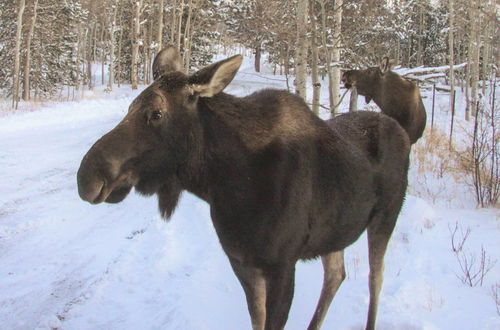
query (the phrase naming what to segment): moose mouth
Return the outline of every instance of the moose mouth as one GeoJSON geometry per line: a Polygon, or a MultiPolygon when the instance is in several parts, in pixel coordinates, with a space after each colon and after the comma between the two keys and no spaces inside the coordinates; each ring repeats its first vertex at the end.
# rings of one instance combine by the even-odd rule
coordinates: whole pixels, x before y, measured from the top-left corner
{"type": "Polygon", "coordinates": [[[85,188],[79,185],[79,193],[81,198],[92,204],[98,204],[103,202],[112,203],[117,203],[122,201],[130,192],[133,186],[133,182],[131,173],[124,173],[111,182],[104,179],[92,181],[87,184],[85,188]]]}

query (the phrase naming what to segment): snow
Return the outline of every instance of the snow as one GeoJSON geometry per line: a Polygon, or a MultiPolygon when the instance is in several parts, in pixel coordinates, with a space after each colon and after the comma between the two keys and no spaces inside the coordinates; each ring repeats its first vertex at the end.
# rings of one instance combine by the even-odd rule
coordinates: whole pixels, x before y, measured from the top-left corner
{"type": "MultiPolygon", "coordinates": [[[[105,94],[98,89],[78,102],[48,103],[34,111],[21,102],[21,111],[2,111],[0,122],[0,329],[251,329],[243,292],[220,246],[210,220],[208,205],[186,192],[175,214],[168,223],[159,218],[155,198],[144,198],[132,193],[121,204],[93,206],[79,199],[76,184],[76,172],[83,155],[96,140],[120,121],[137,93],[126,86],[105,94]]],[[[500,264],[496,264],[486,276],[482,286],[467,287],[457,278],[461,269],[452,250],[450,228],[458,222],[461,229],[472,229],[463,251],[478,255],[482,245],[492,260],[500,260],[500,226],[498,209],[476,209],[472,192],[451,177],[438,179],[428,167],[421,173],[416,164],[420,157],[413,151],[408,194],[386,256],[385,276],[378,316],[378,329],[500,329],[500,319],[491,294],[492,286],[500,282],[500,264]]],[[[364,235],[345,252],[347,277],[334,300],[325,321],[323,329],[360,329],[364,327],[368,303],[368,265],[366,236],[364,235]]],[[[305,329],[312,315],[322,285],[322,267],[319,261],[298,264],[294,299],[286,329],[305,329]]],[[[246,58],[241,71],[227,89],[229,93],[244,95],[265,87],[286,88],[285,77],[271,75],[272,67],[264,65],[262,74],[255,73],[252,68],[253,59],[246,58]]],[[[437,94],[435,126],[446,133],[450,114],[447,108],[447,94],[437,94]]],[[[424,96],[429,122],[432,97],[424,96]]],[[[322,103],[327,104],[326,81],[322,86],[322,103]]],[[[457,119],[457,125],[467,128],[467,124],[457,119]]],[[[344,98],[343,110],[348,108],[348,98],[344,98]]],[[[428,162],[440,161],[435,157],[428,162]]]]}

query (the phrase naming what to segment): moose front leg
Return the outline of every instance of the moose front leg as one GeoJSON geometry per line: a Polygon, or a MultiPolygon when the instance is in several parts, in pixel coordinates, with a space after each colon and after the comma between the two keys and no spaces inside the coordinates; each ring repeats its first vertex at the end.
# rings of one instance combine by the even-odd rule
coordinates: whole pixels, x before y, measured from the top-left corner
{"type": "Polygon", "coordinates": [[[235,273],[243,288],[246,296],[248,308],[252,323],[253,330],[264,330],[266,319],[266,281],[262,269],[250,265],[246,265],[235,259],[230,257],[229,259],[234,272],[235,273]]]}

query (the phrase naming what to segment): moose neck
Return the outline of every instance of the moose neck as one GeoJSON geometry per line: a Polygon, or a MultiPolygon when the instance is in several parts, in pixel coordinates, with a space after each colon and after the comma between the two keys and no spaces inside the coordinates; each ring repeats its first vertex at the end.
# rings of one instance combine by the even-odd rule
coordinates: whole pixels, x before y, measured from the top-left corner
{"type": "MultiPolygon", "coordinates": [[[[244,100],[224,93],[220,93],[211,98],[200,98],[197,114],[191,126],[188,156],[185,166],[181,166],[178,174],[184,188],[204,200],[209,201],[213,199],[214,190],[234,189],[235,180],[249,175],[250,169],[249,162],[252,144],[261,139],[265,139],[263,135],[259,140],[255,132],[250,133],[246,117],[244,100]]],[[[262,132],[262,127],[256,130],[262,132]]]]}

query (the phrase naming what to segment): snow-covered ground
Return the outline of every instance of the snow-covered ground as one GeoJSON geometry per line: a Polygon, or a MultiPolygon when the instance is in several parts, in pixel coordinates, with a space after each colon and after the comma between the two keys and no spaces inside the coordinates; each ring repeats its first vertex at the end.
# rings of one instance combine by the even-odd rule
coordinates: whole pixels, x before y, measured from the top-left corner
{"type": "MultiPolygon", "coordinates": [[[[138,93],[126,86],[109,93],[96,92],[79,101],[48,104],[34,111],[3,112],[0,117],[0,329],[251,329],[243,292],[220,247],[210,221],[208,205],[186,192],[176,212],[168,224],[159,218],[155,198],[145,198],[132,194],[121,204],[93,206],[78,199],[76,173],[82,157],[95,140],[114,126],[125,114],[130,103],[138,93]]],[[[479,258],[482,246],[491,261],[500,260],[500,222],[498,209],[475,209],[473,193],[452,182],[436,183],[431,175],[421,181],[422,173],[412,165],[409,192],[386,256],[385,278],[378,316],[378,329],[500,329],[500,319],[491,289],[500,284],[500,261],[486,274],[483,286],[467,287],[459,279],[462,273],[452,248],[450,231],[457,222],[462,231],[472,229],[464,247],[465,254],[479,258]],[[439,195],[432,194],[432,185],[438,184],[439,195]]],[[[346,253],[347,278],[335,298],[324,325],[324,329],[360,329],[364,327],[368,302],[368,269],[366,237],[362,236],[346,253]]],[[[305,329],[316,305],[322,282],[321,262],[316,261],[298,264],[294,299],[286,329],[305,329]]],[[[286,88],[284,77],[253,72],[250,59],[246,59],[243,67],[226,92],[243,95],[264,87],[286,88]]],[[[436,124],[444,130],[449,114],[446,110],[447,95],[438,96],[436,124]]],[[[430,115],[430,100],[428,96],[424,101],[430,115]]],[[[323,103],[327,104],[327,94],[323,89],[323,103]]]]}

